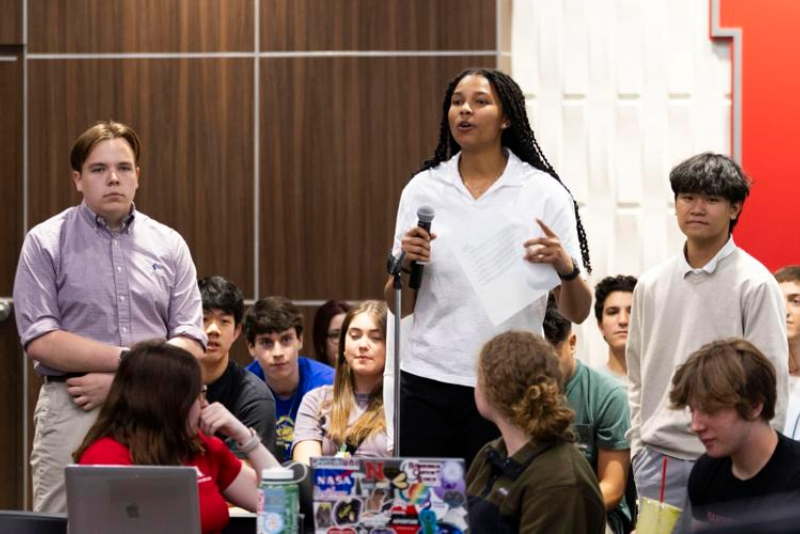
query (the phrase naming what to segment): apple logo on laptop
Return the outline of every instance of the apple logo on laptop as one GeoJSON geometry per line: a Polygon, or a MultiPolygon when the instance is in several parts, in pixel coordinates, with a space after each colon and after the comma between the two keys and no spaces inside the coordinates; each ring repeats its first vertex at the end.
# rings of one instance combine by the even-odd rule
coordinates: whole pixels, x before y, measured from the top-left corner
{"type": "Polygon", "coordinates": [[[136,503],[132,503],[125,508],[126,513],[129,518],[134,518],[134,519],[139,517],[139,508],[137,504],[136,503]]]}

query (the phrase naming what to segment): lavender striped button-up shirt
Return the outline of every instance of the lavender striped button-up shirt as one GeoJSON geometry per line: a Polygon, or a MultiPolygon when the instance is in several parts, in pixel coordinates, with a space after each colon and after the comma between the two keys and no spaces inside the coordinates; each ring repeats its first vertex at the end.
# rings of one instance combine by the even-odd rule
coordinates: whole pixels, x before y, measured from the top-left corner
{"type": "MultiPolygon", "coordinates": [[[[177,232],[134,209],[118,233],[109,230],[102,218],[98,217],[84,203],[66,210],[33,228],[25,238],[16,273],[13,296],[18,331],[24,348],[34,339],[54,330],[64,330],[111,345],[127,348],[140,341],[156,338],[168,339],[181,335],[196,339],[205,347],[207,340],[203,327],[202,306],[196,279],[196,271],[187,244],[177,232]]],[[[43,375],[61,374],[60,370],[36,362],[36,371],[43,375]]]]}

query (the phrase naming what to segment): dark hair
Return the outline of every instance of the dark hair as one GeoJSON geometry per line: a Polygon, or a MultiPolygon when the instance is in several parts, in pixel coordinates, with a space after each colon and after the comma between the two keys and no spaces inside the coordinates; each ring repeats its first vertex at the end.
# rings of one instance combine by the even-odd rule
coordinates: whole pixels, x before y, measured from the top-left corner
{"type": "Polygon", "coordinates": [[[299,338],[303,331],[303,316],[299,309],[289,299],[279,296],[272,296],[257,301],[247,312],[244,321],[244,328],[247,341],[250,345],[255,345],[256,335],[263,334],[279,333],[293,328],[299,338]]]}
{"type": "Polygon", "coordinates": [[[481,348],[478,360],[478,381],[486,400],[512,424],[523,430],[537,442],[560,438],[572,441],[575,437],[570,429],[574,415],[561,391],[563,379],[559,367],[559,360],[552,346],[539,336],[530,332],[508,331],[491,339],[481,348]]]}
{"type": "Polygon", "coordinates": [[[78,450],[72,454],[77,463],[85,451],[94,442],[105,437],[110,437],[129,448],[133,463],[141,465],[180,465],[195,455],[204,453],[199,437],[190,435],[187,420],[191,408],[201,391],[202,384],[200,367],[195,357],[182,348],[160,341],[138,343],[120,362],[107,398],[94,425],[90,429],[78,450]]]}
{"type": "Polygon", "coordinates": [[[800,282],[800,265],[789,265],[781,268],[774,273],[774,275],[778,283],[793,282],[800,282]]]}
{"type": "Polygon", "coordinates": [[[95,146],[100,142],[106,140],[111,140],[119,138],[123,139],[130,145],[134,155],[134,163],[138,165],[140,154],[140,141],[138,136],[134,130],[125,124],[113,121],[100,121],[82,133],[77,139],[73,145],[70,155],[70,161],[71,167],[74,171],[81,172],[84,163],[95,146]]]}
{"type": "Polygon", "coordinates": [[[551,293],[548,297],[547,307],[543,324],[544,335],[546,340],[554,347],[556,347],[567,340],[572,330],[572,323],[561,315],[558,309],[554,295],[551,293]]]}
{"type": "Polygon", "coordinates": [[[735,338],[708,343],[692,354],[685,364],[681,365],[674,374],[669,398],[673,409],[682,409],[687,406],[712,413],[724,408],[734,408],[743,419],[751,421],[751,414],[760,402],[764,404],[759,417],[765,421],[769,421],[774,417],[777,394],[776,383],[776,372],[771,362],[751,342],[735,338]]]}
{"type": "Polygon", "coordinates": [[[604,277],[595,287],[595,301],[594,310],[597,321],[601,321],[606,300],[612,292],[620,291],[632,293],[637,282],[636,277],[628,275],[619,275],[604,277]]]}
{"type": "Polygon", "coordinates": [[[351,307],[347,302],[334,300],[329,300],[319,307],[315,315],[312,330],[314,354],[315,358],[322,363],[329,364],[326,353],[328,328],[333,317],[342,314],[347,313],[351,307]]]}
{"type": "Polygon", "coordinates": [[[238,287],[234,283],[223,277],[218,275],[213,275],[199,280],[198,284],[202,300],[203,311],[219,310],[234,317],[235,327],[241,323],[244,312],[244,302],[242,294],[238,287]]]}
{"type": "MultiPolygon", "coordinates": [[[[670,173],[670,184],[675,197],[684,193],[696,193],[725,198],[731,203],[741,203],[742,208],[750,190],[750,180],[739,165],[728,156],[706,152],[691,157],[675,166],[670,173]]],[[[730,222],[731,233],[741,216],[741,209],[737,218],[730,222]]]]}
{"type": "MultiPolygon", "coordinates": [[[[468,75],[478,75],[487,79],[500,99],[502,110],[509,121],[509,126],[502,131],[501,144],[512,151],[515,155],[535,168],[547,173],[555,179],[571,194],[543,153],[528,120],[523,93],[517,83],[508,75],[495,69],[479,68],[468,68],[460,73],[448,83],[444,98],[440,128],[439,139],[432,158],[424,162],[418,173],[434,167],[447,160],[461,150],[449,129],[448,114],[453,94],[459,82],[468,75]]],[[[573,197],[573,204],[576,218],[578,235],[583,263],[588,273],[592,271],[586,234],[580,216],[578,206],[573,197]]]]}

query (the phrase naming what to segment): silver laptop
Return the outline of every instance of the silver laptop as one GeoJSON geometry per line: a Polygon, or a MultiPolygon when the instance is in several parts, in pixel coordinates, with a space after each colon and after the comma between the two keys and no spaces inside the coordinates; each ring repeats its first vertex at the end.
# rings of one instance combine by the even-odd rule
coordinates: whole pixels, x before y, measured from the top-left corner
{"type": "Polygon", "coordinates": [[[70,534],[106,534],[110,533],[127,534],[147,533],[152,534],[200,534],[200,520],[198,498],[197,470],[193,467],[163,466],[94,466],[68,465],[65,469],[66,476],[68,520],[70,534]]]}

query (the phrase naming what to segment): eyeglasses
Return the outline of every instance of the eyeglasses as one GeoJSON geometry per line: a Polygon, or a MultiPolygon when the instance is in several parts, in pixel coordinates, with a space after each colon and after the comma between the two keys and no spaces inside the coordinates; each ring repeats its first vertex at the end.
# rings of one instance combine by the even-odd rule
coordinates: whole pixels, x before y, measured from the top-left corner
{"type": "Polygon", "coordinates": [[[207,398],[207,391],[208,389],[206,385],[202,385],[201,388],[198,398],[201,402],[206,400],[207,398]]]}
{"type": "Polygon", "coordinates": [[[327,339],[331,341],[338,341],[340,337],[341,333],[341,330],[332,330],[327,332],[327,339]]]}

